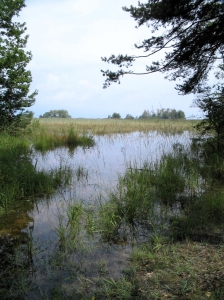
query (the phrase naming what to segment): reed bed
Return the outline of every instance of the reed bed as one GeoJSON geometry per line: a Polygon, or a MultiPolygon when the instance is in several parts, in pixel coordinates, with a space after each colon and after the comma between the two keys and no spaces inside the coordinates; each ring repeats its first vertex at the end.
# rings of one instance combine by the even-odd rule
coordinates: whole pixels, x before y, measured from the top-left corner
{"type": "Polygon", "coordinates": [[[29,128],[29,133],[28,137],[29,137],[33,146],[36,150],[45,151],[52,150],[58,147],[64,147],[66,146],[70,148],[74,148],[78,146],[82,146],[87,147],[94,145],[94,141],[93,136],[89,134],[86,130],[78,131],[72,123],[66,123],[65,127],[56,122],[54,123],[47,123],[43,124],[38,121],[40,120],[34,120],[29,128]]]}
{"type": "Polygon", "coordinates": [[[122,119],[58,119],[54,118],[48,119],[34,119],[30,127],[35,133],[37,127],[41,130],[47,129],[48,132],[52,132],[60,134],[69,130],[72,126],[76,132],[80,133],[87,132],[91,134],[98,135],[110,134],[123,133],[128,133],[138,131],[143,132],[154,131],[172,133],[181,133],[185,131],[194,131],[193,126],[199,122],[196,120],[163,120],[159,119],[143,120],[136,119],[132,120],[122,119]]]}

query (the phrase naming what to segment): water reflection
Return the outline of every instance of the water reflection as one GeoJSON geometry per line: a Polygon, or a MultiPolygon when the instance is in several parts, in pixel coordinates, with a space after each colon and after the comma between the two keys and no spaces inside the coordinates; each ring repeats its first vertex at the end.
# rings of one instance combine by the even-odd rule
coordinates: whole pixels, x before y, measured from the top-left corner
{"type": "Polygon", "coordinates": [[[86,149],[79,147],[72,152],[66,148],[58,149],[54,151],[50,151],[43,155],[37,153],[35,157],[38,169],[50,169],[59,166],[64,163],[68,164],[72,167],[74,174],[72,186],[73,190],[71,196],[86,201],[94,201],[99,194],[104,195],[110,189],[116,186],[118,178],[118,174],[124,174],[127,167],[134,166],[141,168],[145,160],[150,161],[158,160],[164,153],[168,153],[173,150],[172,146],[176,143],[189,144],[190,135],[187,131],[182,134],[169,135],[158,133],[155,131],[146,133],[136,132],[129,134],[124,134],[108,136],[95,136],[96,145],[92,148],[86,149]],[[83,176],[77,176],[78,169],[83,171],[83,176]]]}

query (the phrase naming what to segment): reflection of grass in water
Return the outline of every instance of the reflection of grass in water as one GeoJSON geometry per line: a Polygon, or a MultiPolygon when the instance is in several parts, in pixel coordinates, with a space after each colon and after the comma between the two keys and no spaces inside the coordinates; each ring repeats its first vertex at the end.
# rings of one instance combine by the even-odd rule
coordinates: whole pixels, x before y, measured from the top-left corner
{"type": "Polygon", "coordinates": [[[75,174],[77,178],[78,182],[79,181],[83,179],[86,179],[87,181],[88,177],[88,170],[84,168],[86,167],[81,166],[78,166],[76,170],[75,169],[75,174]]]}
{"type": "MultiPolygon", "coordinates": [[[[201,289],[199,278],[208,275],[200,273],[201,264],[199,259],[195,264],[197,269],[189,268],[189,263],[182,264],[181,257],[175,254],[181,249],[178,244],[172,243],[172,238],[180,237],[197,238],[207,240],[209,235],[202,235],[201,229],[212,229],[208,226],[223,224],[224,211],[222,194],[211,192],[211,180],[204,167],[203,160],[194,152],[190,153],[179,145],[175,145],[173,153],[162,157],[161,161],[150,163],[146,162],[141,169],[129,166],[124,176],[119,178],[118,189],[110,193],[108,202],[100,204],[95,211],[95,218],[85,217],[85,224],[89,224],[90,228],[94,228],[94,232],[99,232],[104,240],[115,242],[125,241],[129,239],[131,230],[143,224],[153,233],[149,245],[145,248],[136,248],[132,258],[137,264],[134,272],[129,272],[117,282],[111,278],[106,278],[107,273],[98,282],[100,288],[96,293],[98,299],[147,299],[147,294],[153,299],[159,299],[176,296],[182,299],[189,296],[194,297],[194,290],[197,296],[191,299],[203,299],[203,295],[213,295],[213,299],[223,299],[223,290],[218,288],[222,283],[222,276],[217,282],[217,287],[208,286],[208,291],[205,291],[207,284],[201,289]],[[171,240],[162,234],[169,234],[171,240]],[[171,260],[166,258],[173,253],[171,260]],[[144,268],[145,274],[141,273],[144,268]],[[163,273],[165,284],[163,284],[163,273]],[[152,288],[149,287],[152,281],[152,288]],[[187,276],[192,276],[189,280],[187,276]],[[169,274],[170,269],[173,273],[169,274]],[[168,250],[164,251],[167,246],[168,250]]],[[[183,246],[183,257],[190,259],[198,259],[198,253],[191,254],[187,246],[183,246]]],[[[88,284],[85,289],[82,285],[81,295],[88,294],[88,284]]],[[[219,254],[219,260],[213,260],[212,264],[219,264],[222,258],[219,254]]],[[[208,281],[215,279],[210,275],[208,281]]],[[[215,254],[216,248],[211,248],[215,254]]],[[[99,262],[99,272],[102,267],[99,262]]],[[[217,235],[217,242],[221,239],[217,235]]],[[[224,266],[221,262],[221,266],[218,270],[224,266]]]]}
{"type": "Polygon", "coordinates": [[[30,290],[32,286],[30,278],[30,274],[35,271],[34,269],[33,260],[32,260],[35,250],[33,243],[32,231],[32,227],[29,228],[28,233],[24,232],[21,234],[19,238],[12,238],[8,236],[2,237],[0,239],[0,250],[1,248],[0,262],[1,266],[0,271],[0,299],[5,300],[20,300],[24,299],[26,292],[30,290]]]}

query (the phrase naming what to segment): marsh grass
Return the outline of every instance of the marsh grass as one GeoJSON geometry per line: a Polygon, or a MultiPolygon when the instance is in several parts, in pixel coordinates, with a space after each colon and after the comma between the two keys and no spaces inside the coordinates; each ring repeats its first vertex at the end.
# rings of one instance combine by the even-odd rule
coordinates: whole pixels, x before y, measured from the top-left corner
{"type": "Polygon", "coordinates": [[[51,193],[60,186],[68,184],[71,177],[71,172],[69,167],[61,166],[57,169],[53,169],[48,172],[44,171],[38,171],[35,165],[33,165],[31,158],[32,153],[29,147],[29,144],[25,138],[9,136],[10,135],[1,135],[0,156],[0,162],[1,166],[0,173],[0,204],[1,210],[6,211],[10,204],[14,201],[20,200],[25,198],[29,198],[33,199],[38,196],[51,193]]]}
{"type": "Polygon", "coordinates": [[[155,119],[151,120],[131,120],[95,119],[41,119],[34,119],[30,127],[31,132],[35,134],[36,131],[43,131],[47,129],[48,133],[59,135],[63,132],[67,133],[72,126],[76,132],[80,134],[80,133],[87,132],[93,135],[99,135],[121,133],[128,133],[136,131],[145,132],[151,131],[155,131],[174,134],[177,133],[182,133],[185,131],[197,131],[193,126],[199,122],[196,120],[159,120],[155,119]],[[37,126],[39,129],[37,130],[37,126]]]}
{"type": "Polygon", "coordinates": [[[34,123],[34,125],[30,127],[30,132],[29,137],[31,140],[33,147],[37,150],[41,151],[45,151],[54,149],[58,147],[65,147],[74,148],[78,146],[89,147],[94,145],[94,141],[93,137],[85,131],[78,132],[72,124],[68,124],[65,126],[58,127],[58,124],[52,127],[45,123],[37,122],[39,123],[34,123]]]}
{"type": "Polygon", "coordinates": [[[120,177],[118,187],[110,196],[106,207],[113,206],[113,215],[110,210],[105,209],[103,217],[108,221],[101,222],[101,226],[109,227],[112,234],[106,237],[116,239],[119,234],[116,222],[113,228],[111,220],[118,219],[119,229],[123,223],[130,224],[137,223],[141,220],[146,225],[151,224],[151,234],[148,242],[140,246],[136,246],[131,258],[131,262],[123,277],[116,281],[110,278],[102,282],[98,291],[99,299],[194,299],[205,299],[222,300],[224,296],[223,250],[224,210],[223,169],[223,152],[214,152],[212,146],[205,141],[200,141],[196,147],[193,143],[191,148],[184,149],[181,145],[174,145],[174,150],[171,154],[163,156],[161,160],[153,163],[146,162],[141,169],[135,167],[129,167],[124,176],[120,177]]]}
{"type": "Polygon", "coordinates": [[[99,223],[101,227],[102,234],[108,239],[114,239],[119,237],[119,235],[126,226],[132,227],[138,227],[139,224],[143,224],[149,229],[156,228],[161,230],[167,226],[171,217],[178,216],[184,212],[189,212],[189,208],[201,192],[201,187],[199,186],[200,178],[197,168],[196,158],[188,158],[187,153],[179,146],[175,145],[176,150],[171,154],[163,156],[160,161],[152,162],[145,162],[141,169],[133,167],[128,167],[124,176],[119,177],[118,187],[109,194],[109,199],[106,204],[100,206],[99,213],[99,223]],[[194,179],[190,178],[193,173],[194,179]],[[197,186],[194,185],[197,181],[197,186]]]}
{"type": "Polygon", "coordinates": [[[55,231],[57,235],[59,250],[64,252],[66,256],[66,252],[70,253],[70,250],[74,251],[78,246],[80,244],[79,241],[81,240],[80,236],[83,229],[81,225],[82,225],[85,215],[84,207],[83,207],[82,203],[77,202],[73,201],[75,202],[69,204],[66,208],[66,211],[63,213],[58,207],[58,215],[57,213],[58,220],[58,224],[55,228],[55,231]]]}
{"type": "Polygon", "coordinates": [[[141,169],[134,167],[128,167],[124,176],[120,176],[118,186],[115,190],[110,193],[108,202],[100,207],[100,214],[99,223],[102,228],[102,233],[106,233],[106,238],[110,239],[114,239],[119,236],[120,229],[127,225],[132,227],[142,222],[147,227],[159,230],[168,230],[175,237],[185,237],[195,232],[219,226],[224,221],[224,204],[223,200],[224,194],[222,185],[223,171],[223,155],[205,152],[206,146],[201,144],[201,151],[185,148],[181,145],[177,144],[173,146],[173,153],[164,155],[159,161],[151,162],[145,162],[141,169]]]}

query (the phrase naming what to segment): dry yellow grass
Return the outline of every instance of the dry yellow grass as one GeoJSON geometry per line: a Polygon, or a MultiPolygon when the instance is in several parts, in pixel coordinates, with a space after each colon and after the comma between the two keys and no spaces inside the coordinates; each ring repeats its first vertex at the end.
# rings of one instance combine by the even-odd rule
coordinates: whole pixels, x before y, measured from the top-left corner
{"type": "Polygon", "coordinates": [[[73,129],[79,133],[84,131],[88,132],[92,134],[101,135],[106,134],[125,133],[137,131],[147,132],[153,130],[162,132],[173,133],[180,133],[187,130],[193,131],[193,125],[197,124],[198,121],[186,120],[140,120],[136,119],[132,120],[120,119],[35,119],[32,124],[39,123],[39,130],[47,130],[47,132],[61,133],[68,130],[72,125],[73,129]]]}

